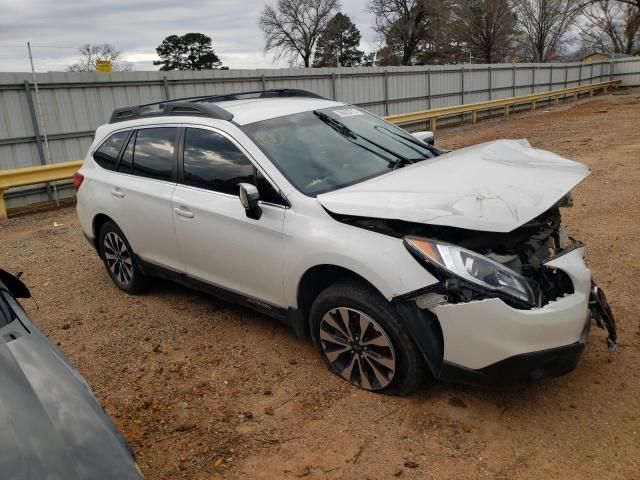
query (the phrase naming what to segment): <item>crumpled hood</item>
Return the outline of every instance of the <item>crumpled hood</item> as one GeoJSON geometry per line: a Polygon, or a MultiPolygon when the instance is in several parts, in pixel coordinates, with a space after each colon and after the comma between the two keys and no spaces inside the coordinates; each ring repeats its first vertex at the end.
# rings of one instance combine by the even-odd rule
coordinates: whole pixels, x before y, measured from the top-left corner
{"type": "Polygon", "coordinates": [[[451,152],[432,159],[426,160],[342,189],[318,195],[318,201],[329,211],[338,214],[401,220],[412,222],[497,232],[509,232],[531,220],[551,207],[590,173],[586,166],[551,152],[531,147],[527,140],[497,140],[451,152]]]}

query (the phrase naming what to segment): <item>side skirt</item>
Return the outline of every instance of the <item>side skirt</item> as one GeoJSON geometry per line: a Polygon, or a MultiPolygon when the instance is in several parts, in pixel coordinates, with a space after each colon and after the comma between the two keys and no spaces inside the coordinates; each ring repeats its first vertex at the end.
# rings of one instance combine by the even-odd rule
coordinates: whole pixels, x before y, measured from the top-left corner
{"type": "Polygon", "coordinates": [[[290,324],[291,315],[287,315],[287,309],[250,297],[238,292],[231,290],[193,278],[186,274],[177,272],[146,261],[136,256],[136,262],[145,275],[151,276],[174,282],[231,303],[240,305],[277,319],[288,325],[290,324]]]}

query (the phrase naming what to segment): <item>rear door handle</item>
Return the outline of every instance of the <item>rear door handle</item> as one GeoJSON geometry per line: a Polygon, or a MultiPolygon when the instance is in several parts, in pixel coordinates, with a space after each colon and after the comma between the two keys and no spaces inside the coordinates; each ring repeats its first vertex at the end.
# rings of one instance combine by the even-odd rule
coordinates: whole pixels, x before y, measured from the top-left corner
{"type": "Polygon", "coordinates": [[[115,188],[111,190],[111,194],[116,197],[119,198],[124,198],[126,193],[122,192],[119,188],[115,188]]]}
{"type": "Polygon", "coordinates": [[[183,207],[178,207],[180,208],[174,208],[174,212],[178,215],[185,218],[194,218],[194,213],[183,207]]]}

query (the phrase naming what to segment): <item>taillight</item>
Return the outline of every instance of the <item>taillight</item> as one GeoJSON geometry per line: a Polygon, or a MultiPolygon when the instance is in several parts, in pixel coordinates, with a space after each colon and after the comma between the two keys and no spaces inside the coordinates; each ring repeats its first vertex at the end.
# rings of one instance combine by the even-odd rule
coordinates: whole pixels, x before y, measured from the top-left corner
{"type": "Polygon", "coordinates": [[[76,193],[77,192],[82,184],[84,179],[83,175],[77,172],[76,172],[73,177],[73,185],[75,189],[76,193]]]}

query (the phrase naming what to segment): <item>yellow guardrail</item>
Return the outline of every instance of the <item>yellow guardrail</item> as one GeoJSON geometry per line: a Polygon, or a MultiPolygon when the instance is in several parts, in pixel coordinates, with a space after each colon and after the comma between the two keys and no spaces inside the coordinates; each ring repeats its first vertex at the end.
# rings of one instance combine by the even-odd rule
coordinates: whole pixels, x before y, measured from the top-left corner
{"type": "Polygon", "coordinates": [[[588,92],[589,96],[593,95],[595,91],[600,90],[606,92],[608,88],[617,87],[622,81],[617,80],[593,84],[548,91],[521,96],[504,98],[495,100],[427,110],[403,114],[392,115],[384,118],[388,121],[395,124],[409,124],[424,121],[428,122],[428,128],[432,131],[436,131],[437,120],[444,117],[459,115],[471,113],[471,122],[475,125],[477,118],[477,112],[503,108],[505,116],[509,116],[511,105],[531,104],[531,109],[535,110],[537,100],[552,99],[556,104],[560,97],[570,96],[576,99],[580,93],[588,92]]]}
{"type": "MultiPolygon", "coordinates": [[[[504,107],[504,114],[509,116],[510,106],[529,103],[534,111],[537,100],[553,99],[556,104],[560,97],[571,96],[577,99],[580,93],[588,92],[591,97],[596,90],[602,90],[606,92],[608,88],[616,87],[622,82],[619,80],[543,92],[527,95],[449,107],[440,108],[403,114],[387,116],[386,120],[396,124],[407,124],[427,121],[431,130],[435,131],[438,119],[444,117],[470,113],[472,123],[476,123],[478,111],[485,111],[504,107]]],[[[0,220],[7,217],[3,196],[5,190],[10,188],[68,179],[81,167],[83,161],[70,162],[8,170],[0,170],[0,220]]]]}
{"type": "Polygon", "coordinates": [[[5,190],[11,188],[55,181],[68,179],[72,177],[77,170],[81,167],[83,161],[73,161],[69,162],[46,165],[6,170],[0,170],[0,219],[6,218],[7,216],[3,195],[5,190]]]}

